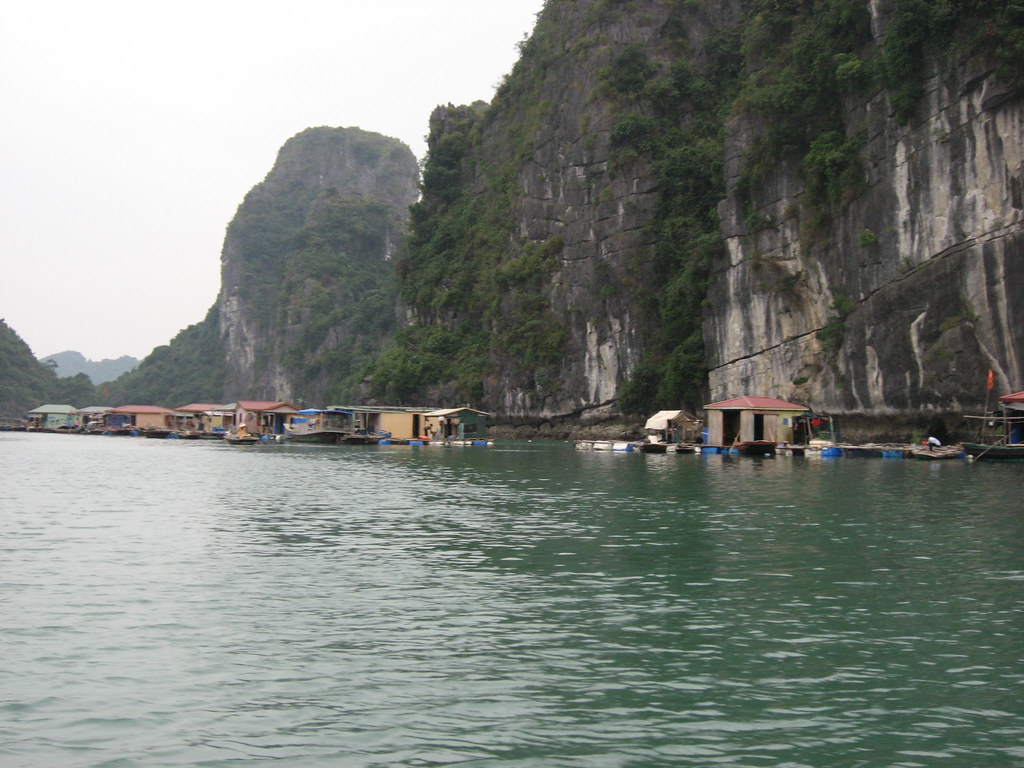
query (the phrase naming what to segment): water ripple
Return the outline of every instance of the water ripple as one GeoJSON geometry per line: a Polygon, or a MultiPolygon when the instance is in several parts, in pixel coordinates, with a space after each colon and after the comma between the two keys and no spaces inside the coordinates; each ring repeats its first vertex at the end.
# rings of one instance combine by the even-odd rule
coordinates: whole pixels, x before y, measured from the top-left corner
{"type": "Polygon", "coordinates": [[[6,766],[223,766],[281,761],[298,766],[818,766],[1012,765],[1024,761],[1024,667],[1018,642],[1024,627],[1024,522],[1013,511],[968,505],[965,500],[1018,494],[1015,470],[960,464],[935,471],[912,462],[831,462],[595,454],[560,446],[510,445],[507,450],[361,449],[261,446],[252,451],[168,441],[0,435],[3,507],[0,661],[0,763],[6,766]]]}

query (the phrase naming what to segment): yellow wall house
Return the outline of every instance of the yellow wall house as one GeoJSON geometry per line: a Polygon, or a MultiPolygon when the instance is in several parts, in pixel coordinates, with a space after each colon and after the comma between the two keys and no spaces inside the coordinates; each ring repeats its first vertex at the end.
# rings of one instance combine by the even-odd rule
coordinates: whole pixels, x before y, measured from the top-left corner
{"type": "Polygon", "coordinates": [[[158,406],[144,405],[125,405],[108,410],[104,416],[105,422],[108,429],[132,428],[137,429],[169,429],[172,425],[173,411],[158,406]]]}
{"type": "Polygon", "coordinates": [[[793,438],[793,425],[795,417],[807,411],[805,406],[763,396],[742,396],[704,406],[708,428],[708,446],[730,446],[740,443],[767,441],[775,443],[791,443],[793,438]]]}
{"type": "Polygon", "coordinates": [[[175,413],[175,427],[179,430],[193,432],[204,432],[209,433],[226,431],[233,424],[234,416],[234,410],[225,410],[226,406],[220,404],[202,403],[192,403],[174,409],[175,413]]]}
{"type": "Polygon", "coordinates": [[[361,406],[330,405],[328,410],[343,410],[352,414],[354,428],[357,434],[372,438],[389,437],[399,440],[417,439],[425,435],[426,421],[424,414],[435,409],[431,408],[412,408],[392,407],[376,408],[361,406]]]}

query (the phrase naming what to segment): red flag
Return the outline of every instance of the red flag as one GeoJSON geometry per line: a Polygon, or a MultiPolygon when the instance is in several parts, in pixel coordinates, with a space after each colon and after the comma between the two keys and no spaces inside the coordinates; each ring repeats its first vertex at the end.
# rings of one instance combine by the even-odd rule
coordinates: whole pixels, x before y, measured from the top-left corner
{"type": "Polygon", "coordinates": [[[989,369],[988,373],[987,382],[987,389],[992,390],[994,386],[994,377],[993,370],[989,369]]]}

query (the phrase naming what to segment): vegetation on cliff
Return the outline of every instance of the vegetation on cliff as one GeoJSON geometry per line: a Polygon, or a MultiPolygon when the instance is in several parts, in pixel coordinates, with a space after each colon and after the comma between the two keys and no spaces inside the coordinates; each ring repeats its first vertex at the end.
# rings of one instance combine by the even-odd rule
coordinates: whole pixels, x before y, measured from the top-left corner
{"type": "Polygon", "coordinates": [[[337,129],[319,128],[300,133],[285,146],[272,173],[248,195],[228,230],[225,245],[225,284],[221,295],[237,301],[228,318],[222,306],[221,327],[228,329],[229,386],[265,391],[287,383],[288,395],[299,400],[334,402],[356,399],[366,366],[396,329],[394,259],[405,230],[408,205],[414,200],[417,165],[409,148],[397,140],[355,128],[337,129]],[[230,360],[250,358],[244,370],[230,360]]]}
{"type": "Polygon", "coordinates": [[[406,209],[415,183],[416,163],[409,148],[394,139],[355,128],[315,128],[303,132],[286,143],[271,174],[248,194],[228,228],[225,240],[221,297],[204,320],[182,331],[167,345],[155,349],[136,369],[109,385],[109,400],[151,403],[172,407],[195,401],[217,402],[242,398],[295,399],[323,404],[356,398],[367,365],[396,330],[394,261],[405,227],[406,209]],[[242,355],[251,362],[244,364],[234,362],[242,355]]]}
{"type": "MultiPolygon", "coordinates": [[[[987,54],[1009,82],[1019,83],[1024,60],[1024,2],[890,0],[877,4],[874,34],[869,4],[860,0],[807,3],[796,0],[745,0],[733,16],[711,3],[681,3],[670,12],[651,40],[636,31],[662,10],[660,4],[596,2],[580,13],[572,3],[549,1],[515,68],[490,104],[440,110],[432,121],[420,203],[415,206],[408,254],[399,271],[402,295],[414,318],[381,360],[374,379],[380,393],[411,400],[447,382],[467,401],[482,395],[481,381],[498,376],[502,358],[510,354],[534,371],[539,386],[558,371],[558,360],[582,352],[567,345],[566,322],[548,288],[560,265],[561,238],[538,241],[525,236],[519,210],[524,192],[516,184],[558,122],[551,117],[566,106],[552,99],[558,57],[575,58],[576,71],[599,68],[601,85],[590,97],[610,117],[611,169],[621,173],[654,171],[659,202],[647,221],[654,252],[636,252],[637,264],[654,265],[645,282],[632,287],[633,322],[643,325],[644,354],[618,392],[618,409],[641,414],[668,404],[699,404],[706,381],[704,314],[711,265],[725,254],[716,208],[727,192],[722,174],[727,121],[741,114],[763,128],[744,162],[745,172],[733,193],[745,202],[750,233],[779,224],[758,213],[765,179],[783,161],[798,169],[804,188],[799,218],[808,247],[865,187],[861,156],[866,137],[846,125],[847,100],[886,90],[898,121],[910,122],[921,101],[927,66],[950,55],[987,54]],[[692,29],[705,24],[703,38],[695,41],[692,29]]],[[[589,113],[580,116],[578,142],[594,141],[589,113]]],[[[798,276],[777,281],[776,290],[791,291],[798,276]]],[[[828,328],[830,349],[835,349],[838,320],[828,328]]],[[[614,289],[596,280],[595,298],[614,289]]]]}
{"type": "Polygon", "coordinates": [[[157,347],[133,370],[101,388],[102,404],[120,405],[127,404],[150,404],[173,408],[196,402],[216,403],[224,400],[224,352],[218,327],[218,308],[215,304],[209,311],[205,319],[179,332],[169,344],[157,347]]]}

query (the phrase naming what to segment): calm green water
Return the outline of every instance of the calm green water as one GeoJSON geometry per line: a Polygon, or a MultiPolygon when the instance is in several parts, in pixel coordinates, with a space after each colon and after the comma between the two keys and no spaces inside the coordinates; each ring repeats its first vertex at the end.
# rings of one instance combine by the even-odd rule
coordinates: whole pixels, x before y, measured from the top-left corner
{"type": "Polygon", "coordinates": [[[0,433],[0,766],[15,766],[494,766],[787,766],[1024,766],[1024,466],[877,460],[766,459],[580,452],[567,445],[508,444],[489,448],[233,446],[183,441],[0,433]]]}

